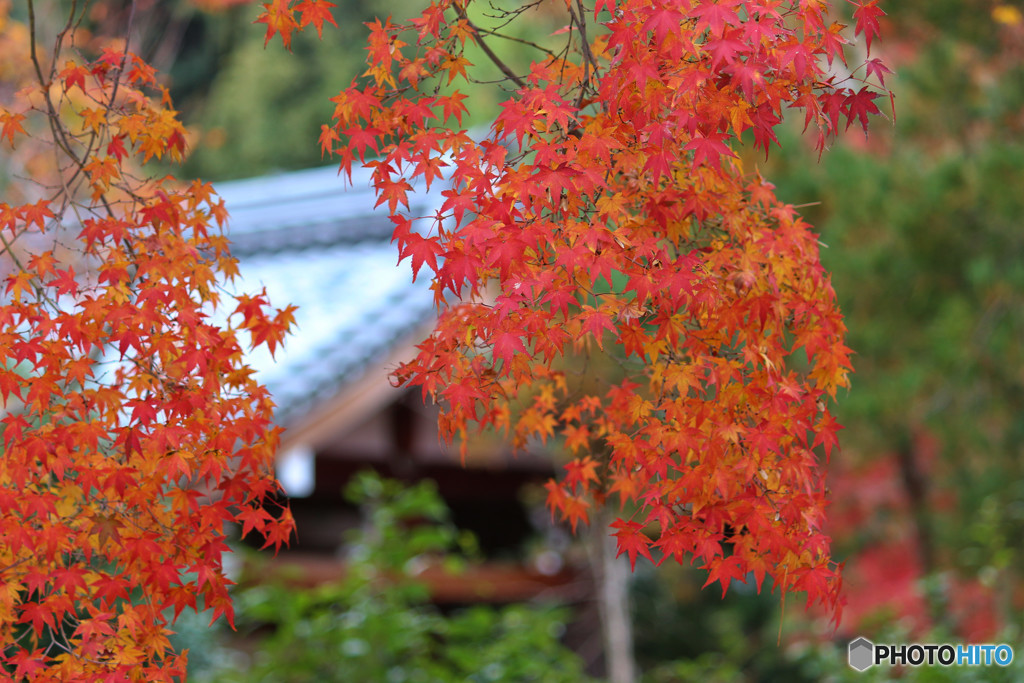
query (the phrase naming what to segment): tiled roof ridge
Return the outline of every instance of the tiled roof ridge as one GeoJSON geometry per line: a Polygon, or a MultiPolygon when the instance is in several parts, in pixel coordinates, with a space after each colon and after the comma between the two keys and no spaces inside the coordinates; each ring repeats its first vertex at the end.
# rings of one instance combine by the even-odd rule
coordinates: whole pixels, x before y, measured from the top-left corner
{"type": "Polygon", "coordinates": [[[286,423],[318,401],[327,399],[343,391],[344,387],[357,381],[367,373],[370,365],[396,349],[404,339],[431,320],[435,313],[432,300],[411,298],[408,291],[394,293],[384,300],[384,305],[394,310],[402,305],[404,316],[400,318],[381,317],[375,321],[374,334],[368,335],[365,330],[358,330],[340,345],[336,343],[320,345],[294,368],[297,374],[305,374],[312,377],[297,396],[287,396],[287,403],[281,406],[276,415],[279,422],[286,423]],[[331,372],[316,372],[316,368],[334,368],[331,372]]]}
{"type": "Polygon", "coordinates": [[[284,251],[300,252],[308,250],[345,245],[357,246],[368,243],[390,242],[394,226],[386,216],[368,214],[326,222],[312,218],[305,222],[259,231],[242,231],[229,233],[231,238],[231,253],[238,258],[284,251]]]}
{"type": "MultiPolygon", "coordinates": [[[[276,401],[275,421],[285,426],[359,383],[371,366],[376,368],[436,315],[427,278],[421,277],[413,284],[408,263],[398,266],[398,248],[389,245],[394,227],[385,206],[376,207],[367,169],[354,170],[352,186],[337,177],[337,167],[325,167],[215,184],[215,190],[223,197],[230,217],[227,231],[233,255],[239,258],[241,280],[236,283],[240,291],[253,292],[265,287],[273,306],[297,305],[295,332],[275,356],[257,350],[249,358],[276,401]]],[[[446,184],[437,180],[428,192],[410,192],[408,216],[434,216],[441,205],[446,184]]],[[[417,228],[427,230],[433,222],[424,218],[417,228]]],[[[389,381],[382,371],[381,382],[389,381]]]]}

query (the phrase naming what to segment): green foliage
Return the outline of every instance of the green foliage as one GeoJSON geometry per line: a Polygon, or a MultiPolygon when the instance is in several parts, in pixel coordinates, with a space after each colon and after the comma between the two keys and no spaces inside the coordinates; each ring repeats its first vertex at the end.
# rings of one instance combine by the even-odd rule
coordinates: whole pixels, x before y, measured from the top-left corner
{"type": "Polygon", "coordinates": [[[197,98],[188,112],[190,122],[198,125],[201,136],[184,168],[184,174],[219,179],[250,177],[276,170],[310,167],[322,163],[316,141],[321,122],[329,117],[333,106],[329,99],[337,90],[337,82],[345,82],[355,76],[362,57],[352,46],[362,43],[365,30],[358,22],[341,23],[347,40],[317,41],[315,34],[299,36],[292,46],[295,54],[286,58],[274,50],[265,50],[259,32],[242,25],[243,36],[222,59],[210,84],[206,98],[197,98]]]}
{"type": "MultiPolygon", "coordinates": [[[[350,0],[334,9],[337,27],[331,26],[321,41],[312,30],[296,35],[291,43],[292,55],[285,56],[280,49],[265,49],[263,33],[250,25],[256,14],[250,5],[217,14],[195,13],[190,19],[188,34],[170,67],[172,93],[185,121],[199,133],[180,176],[218,180],[251,177],[270,172],[311,167],[325,163],[317,141],[322,123],[330,119],[334,106],[331,100],[343,86],[363,72],[368,29],[363,23],[388,15],[398,22],[421,9],[420,3],[376,0],[350,0]]],[[[523,74],[537,51],[529,44],[537,42],[554,51],[561,42],[552,35],[564,25],[564,17],[556,10],[534,3],[533,7],[497,0],[484,7],[469,6],[470,19],[487,24],[486,16],[499,11],[525,12],[529,23],[509,26],[491,40],[511,69],[523,74]]],[[[474,104],[464,122],[469,127],[488,125],[501,110],[495,90],[487,85],[503,76],[474,43],[465,46],[473,82],[464,89],[474,104]]],[[[151,39],[159,45],[159,36],[151,39]]]]}
{"type": "Polygon", "coordinates": [[[659,664],[643,676],[643,683],[734,683],[750,680],[741,673],[740,668],[719,653],[706,653],[692,660],[675,661],[659,664]]]}
{"type": "Polygon", "coordinates": [[[700,589],[704,579],[696,570],[689,567],[671,566],[667,563],[657,568],[638,566],[631,586],[635,629],[635,646],[637,659],[644,670],[656,670],[659,663],[672,662],[670,669],[677,676],[682,665],[678,660],[687,660],[687,666],[705,666],[702,654],[709,654],[730,662],[741,669],[748,668],[754,658],[771,642],[771,652],[775,652],[774,638],[777,625],[778,594],[770,595],[767,588],[758,596],[749,584],[735,584],[723,602],[720,592],[700,589]]]}
{"type": "Polygon", "coordinates": [[[451,682],[532,681],[576,683],[586,680],[577,657],[557,640],[564,627],[565,614],[559,609],[517,605],[501,609],[477,607],[446,615],[429,604],[427,588],[414,577],[425,562],[443,562],[456,571],[460,563],[452,551],[472,549],[473,541],[458,532],[435,488],[427,481],[409,488],[369,473],[358,476],[347,490],[348,498],[362,507],[367,525],[350,536],[351,551],[343,580],[306,592],[282,585],[259,585],[238,594],[237,616],[240,630],[259,640],[247,666],[234,663],[206,676],[206,680],[221,683],[246,682],[318,683],[363,681],[400,682],[451,682]]]}
{"type": "MultiPolygon", "coordinates": [[[[856,350],[852,390],[839,405],[846,459],[906,451],[918,432],[938,435],[944,456],[936,463],[918,457],[912,462],[930,491],[927,515],[934,534],[936,569],[953,567],[969,576],[1002,582],[1006,595],[1018,579],[1024,533],[1024,467],[1018,453],[1024,433],[1024,346],[1024,268],[1019,255],[1024,252],[1024,168],[1023,69],[1009,42],[998,52],[1000,30],[986,8],[978,9],[963,30],[916,46],[916,53],[894,80],[899,114],[889,135],[880,127],[866,144],[853,139],[824,156],[819,167],[808,166],[803,156],[792,153],[795,139],[785,140],[770,175],[778,181],[780,195],[793,203],[820,202],[806,211],[830,247],[821,256],[832,277],[849,329],[849,345],[856,350]],[[987,26],[990,45],[974,38],[981,25],[987,26]]],[[[912,3],[895,13],[900,22],[948,8],[950,3],[912,3]]],[[[1020,624],[1020,615],[1007,609],[1003,617],[1020,624]]]]}

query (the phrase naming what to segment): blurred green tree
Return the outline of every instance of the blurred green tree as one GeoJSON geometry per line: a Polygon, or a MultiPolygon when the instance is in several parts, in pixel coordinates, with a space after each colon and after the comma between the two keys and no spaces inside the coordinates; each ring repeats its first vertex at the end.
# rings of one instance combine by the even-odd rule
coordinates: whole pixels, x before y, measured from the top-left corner
{"type": "MultiPolygon", "coordinates": [[[[974,2],[910,2],[893,4],[887,49],[899,75],[893,81],[900,112],[891,131],[882,130],[869,141],[853,132],[814,168],[786,142],[770,164],[780,195],[795,203],[815,203],[805,209],[831,248],[823,250],[822,261],[831,272],[846,320],[857,372],[849,395],[837,409],[844,426],[845,463],[860,459],[860,466],[841,466],[835,484],[840,521],[852,508],[863,507],[849,528],[847,552],[886,542],[896,552],[864,554],[851,560],[853,580],[867,562],[898,562],[913,566],[908,576],[930,580],[904,584],[926,600],[927,621],[976,638],[1003,622],[1021,627],[1021,549],[1024,545],[1024,463],[1019,456],[1024,432],[1024,268],[1024,136],[1024,24],[1019,10],[1008,5],[974,2]],[[964,581],[982,584],[981,605],[956,607],[964,581]],[[896,482],[899,505],[879,506],[879,491],[896,482]]],[[[853,593],[851,610],[862,597],[853,593]]]]}

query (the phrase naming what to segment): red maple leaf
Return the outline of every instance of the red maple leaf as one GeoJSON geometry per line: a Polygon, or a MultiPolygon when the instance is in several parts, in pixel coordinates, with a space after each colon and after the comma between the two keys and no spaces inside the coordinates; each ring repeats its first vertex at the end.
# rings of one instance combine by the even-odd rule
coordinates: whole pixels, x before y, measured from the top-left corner
{"type": "Polygon", "coordinates": [[[880,110],[872,101],[880,96],[880,93],[871,90],[869,86],[864,86],[860,90],[845,97],[842,104],[847,116],[847,129],[855,120],[859,120],[865,133],[867,133],[870,114],[880,114],[880,110]]]}
{"type": "Polygon", "coordinates": [[[294,6],[293,11],[299,12],[301,16],[299,22],[300,28],[313,24],[317,31],[318,37],[322,38],[323,24],[326,22],[331,24],[337,26],[331,12],[331,8],[335,7],[335,4],[324,0],[303,0],[294,6]]]}
{"type": "Polygon", "coordinates": [[[280,34],[285,48],[289,50],[293,32],[299,27],[294,17],[294,9],[289,6],[290,0],[272,0],[272,2],[263,4],[263,11],[254,23],[264,23],[267,27],[265,38],[265,47],[276,34],[280,34]]]}
{"type": "Polygon", "coordinates": [[[723,34],[726,25],[733,26],[740,26],[739,16],[732,10],[730,5],[735,5],[735,2],[704,2],[699,4],[688,14],[698,20],[695,30],[699,32],[705,29],[710,29],[712,34],[719,36],[723,34]]]}
{"type": "Polygon", "coordinates": [[[617,530],[613,535],[617,538],[618,551],[617,556],[626,553],[630,562],[631,569],[635,569],[636,555],[642,555],[653,561],[649,548],[651,541],[643,532],[643,525],[632,521],[618,519],[611,523],[611,527],[617,530]]]}
{"type": "Polygon", "coordinates": [[[727,557],[722,557],[711,560],[705,565],[708,570],[708,578],[702,587],[706,587],[716,581],[720,582],[722,587],[722,595],[724,599],[731,580],[735,579],[745,582],[745,578],[747,571],[739,557],[735,555],[727,557]]]}
{"type": "Polygon", "coordinates": [[[400,240],[400,252],[399,261],[408,257],[411,261],[414,282],[420,269],[425,262],[435,274],[439,271],[438,260],[442,247],[434,240],[428,239],[415,232],[410,232],[400,240]]]}
{"type": "Polygon", "coordinates": [[[865,38],[867,53],[869,56],[873,39],[879,34],[879,18],[886,14],[878,5],[878,0],[861,0],[857,3],[857,8],[854,12],[854,17],[856,21],[855,35],[863,34],[865,38]]]}
{"type": "Polygon", "coordinates": [[[720,168],[720,156],[732,157],[736,155],[724,142],[730,137],[724,133],[714,133],[707,135],[698,133],[692,140],[685,145],[683,149],[693,151],[693,165],[707,164],[715,168],[720,168]]]}

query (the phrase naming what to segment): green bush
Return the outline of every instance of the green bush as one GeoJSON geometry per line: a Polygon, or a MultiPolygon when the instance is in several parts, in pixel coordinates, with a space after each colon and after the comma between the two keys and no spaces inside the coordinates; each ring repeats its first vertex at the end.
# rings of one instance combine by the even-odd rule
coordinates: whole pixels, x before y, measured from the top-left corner
{"type": "Polygon", "coordinates": [[[260,585],[241,591],[236,598],[239,631],[255,639],[259,646],[251,655],[221,651],[218,664],[194,678],[220,683],[279,683],[378,681],[383,683],[533,681],[577,683],[586,680],[579,658],[559,642],[566,614],[563,610],[540,606],[475,607],[446,615],[429,603],[427,587],[415,579],[415,570],[426,561],[443,562],[456,571],[461,561],[455,551],[472,551],[473,540],[452,526],[448,510],[429,481],[407,488],[372,474],[361,474],[348,488],[347,497],[363,509],[366,525],[350,535],[350,554],[342,580],[308,591],[280,584],[260,585]]]}

